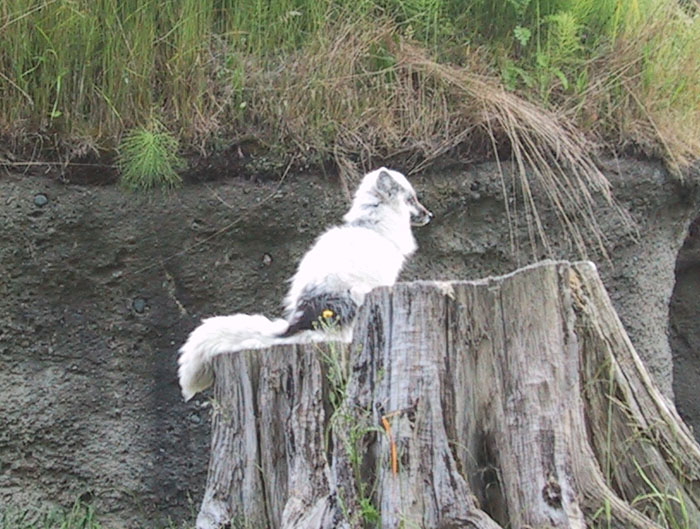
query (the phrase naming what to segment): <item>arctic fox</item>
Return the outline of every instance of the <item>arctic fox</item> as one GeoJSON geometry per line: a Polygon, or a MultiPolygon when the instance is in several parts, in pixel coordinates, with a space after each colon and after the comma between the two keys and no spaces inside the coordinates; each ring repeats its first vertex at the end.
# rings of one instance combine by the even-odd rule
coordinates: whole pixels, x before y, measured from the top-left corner
{"type": "Polygon", "coordinates": [[[366,294],[377,286],[393,286],[405,261],[417,248],[410,225],[426,225],[433,216],[417,199],[415,191],[402,173],[381,167],[365,175],[355,194],[351,207],[344,217],[341,225],[329,229],[319,237],[302,259],[294,276],[285,303],[286,319],[271,320],[262,315],[240,314],[208,318],[192,332],[179,352],[179,379],[185,401],[212,384],[211,359],[217,355],[276,344],[324,339],[324,334],[317,329],[320,320],[334,323],[325,328],[338,329],[340,340],[350,341],[354,317],[366,294]]]}

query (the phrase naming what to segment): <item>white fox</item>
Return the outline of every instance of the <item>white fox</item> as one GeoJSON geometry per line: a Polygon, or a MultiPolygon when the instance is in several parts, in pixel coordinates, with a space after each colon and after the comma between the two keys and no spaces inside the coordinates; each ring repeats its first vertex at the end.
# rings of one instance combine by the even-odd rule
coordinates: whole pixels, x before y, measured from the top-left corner
{"type": "Polygon", "coordinates": [[[352,204],[341,225],[331,228],[321,235],[301,260],[285,301],[286,319],[271,320],[262,315],[239,314],[205,319],[191,334],[180,350],[178,375],[184,398],[188,400],[196,393],[209,387],[213,381],[211,359],[217,355],[281,343],[317,341],[328,337],[317,328],[319,320],[337,323],[324,328],[338,329],[341,340],[350,342],[354,317],[366,294],[377,286],[393,286],[405,261],[417,248],[410,225],[426,225],[433,216],[417,199],[415,191],[403,174],[383,167],[365,175],[354,197],[352,204]]]}

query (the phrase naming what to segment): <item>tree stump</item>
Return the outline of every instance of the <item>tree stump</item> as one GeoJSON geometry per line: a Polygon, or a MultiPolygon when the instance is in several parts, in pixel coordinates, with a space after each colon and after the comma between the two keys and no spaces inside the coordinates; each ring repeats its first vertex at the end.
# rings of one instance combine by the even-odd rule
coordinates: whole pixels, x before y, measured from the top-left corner
{"type": "Polygon", "coordinates": [[[216,375],[211,453],[207,487],[197,522],[198,529],[222,527],[304,529],[380,527],[384,529],[405,528],[700,528],[700,449],[671,406],[653,384],[631,344],[591,263],[545,262],[502,276],[475,281],[415,282],[372,291],[359,312],[352,344],[328,343],[278,346],[219,357],[214,364],[216,375]]]}

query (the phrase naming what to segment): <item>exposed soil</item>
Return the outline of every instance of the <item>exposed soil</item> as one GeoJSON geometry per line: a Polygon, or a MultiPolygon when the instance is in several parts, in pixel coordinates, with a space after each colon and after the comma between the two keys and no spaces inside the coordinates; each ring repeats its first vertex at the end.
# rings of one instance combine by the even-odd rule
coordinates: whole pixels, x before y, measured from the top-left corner
{"type": "Polygon", "coordinates": [[[676,283],[670,305],[670,338],[673,355],[673,386],[679,413],[694,430],[696,437],[700,437],[700,399],[698,399],[698,386],[700,382],[700,217],[691,224],[688,237],[679,254],[676,266],[676,283]]]}
{"type": "MultiPolygon", "coordinates": [[[[240,312],[260,312],[278,316],[286,283],[302,253],[325,226],[338,222],[347,205],[341,186],[331,177],[300,173],[279,182],[230,178],[190,184],[176,191],[145,196],[127,193],[112,185],[94,186],[67,184],[54,178],[11,175],[0,178],[0,389],[0,504],[38,505],[53,502],[69,504],[80,494],[90,491],[109,527],[154,527],[168,519],[189,519],[201,499],[209,452],[209,394],[183,404],[176,381],[176,349],[203,316],[240,312]]],[[[677,255],[699,210],[697,189],[669,175],[660,164],[634,161],[606,161],[605,166],[619,202],[637,222],[638,232],[623,224],[611,207],[601,204],[594,212],[609,240],[609,261],[592,254],[630,337],[667,396],[673,396],[671,351],[668,338],[669,305],[675,281],[677,255]]],[[[510,226],[505,213],[502,181],[494,164],[442,168],[412,179],[423,201],[437,216],[431,224],[416,231],[420,248],[401,279],[471,279],[505,272],[546,256],[539,248],[531,252],[526,223],[510,226]],[[510,232],[520,251],[512,251],[510,232]]],[[[682,295],[676,292],[674,314],[688,313],[682,325],[675,319],[674,345],[692,339],[675,371],[678,406],[692,425],[700,422],[695,393],[685,390],[700,383],[696,322],[700,298],[699,260],[677,270],[688,277],[682,295]]],[[[554,213],[544,205],[540,210],[553,242],[553,258],[579,258],[563,235],[554,213]]]]}

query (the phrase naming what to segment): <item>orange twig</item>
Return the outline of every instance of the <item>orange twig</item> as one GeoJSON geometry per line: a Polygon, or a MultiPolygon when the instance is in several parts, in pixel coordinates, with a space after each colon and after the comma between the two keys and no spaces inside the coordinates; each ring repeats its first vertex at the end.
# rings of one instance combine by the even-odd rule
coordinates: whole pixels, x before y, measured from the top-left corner
{"type": "Polygon", "coordinates": [[[392,472],[394,475],[398,475],[398,462],[396,445],[391,432],[391,426],[386,416],[382,416],[382,424],[389,438],[392,472]]]}

